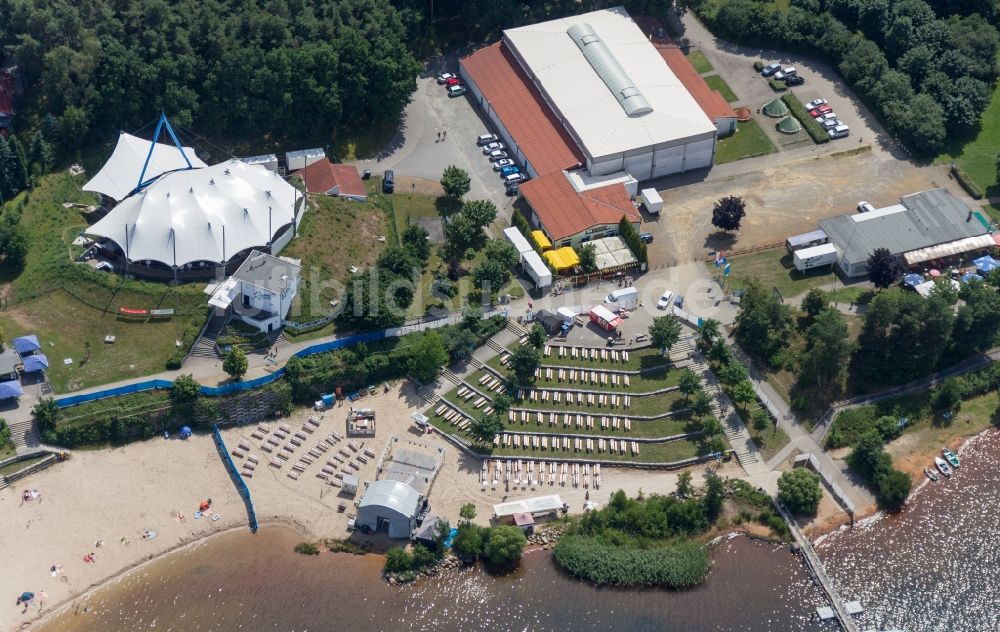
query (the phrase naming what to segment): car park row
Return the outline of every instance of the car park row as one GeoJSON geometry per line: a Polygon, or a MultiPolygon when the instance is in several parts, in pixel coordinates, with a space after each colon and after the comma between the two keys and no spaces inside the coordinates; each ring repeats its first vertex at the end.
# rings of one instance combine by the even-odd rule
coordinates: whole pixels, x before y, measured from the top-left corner
{"type": "MultiPolygon", "coordinates": [[[[849,136],[849,127],[838,119],[826,99],[821,98],[806,102],[805,107],[809,114],[827,133],[832,140],[849,136]]],[[[797,69],[791,66],[785,67],[776,62],[765,65],[760,71],[761,76],[772,78],[779,81],[783,81],[787,87],[803,85],[805,80],[798,75],[797,69]]]]}
{"type": "Polygon", "coordinates": [[[491,162],[494,171],[498,172],[505,186],[505,191],[508,196],[517,195],[519,183],[528,180],[527,176],[507,153],[504,145],[496,134],[488,133],[477,137],[477,145],[481,148],[483,153],[491,162]]]}

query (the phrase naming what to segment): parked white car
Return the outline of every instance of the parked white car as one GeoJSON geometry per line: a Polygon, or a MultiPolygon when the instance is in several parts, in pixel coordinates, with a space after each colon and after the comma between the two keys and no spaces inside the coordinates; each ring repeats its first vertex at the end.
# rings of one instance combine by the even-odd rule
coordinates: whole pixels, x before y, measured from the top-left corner
{"type": "Polygon", "coordinates": [[[808,102],[805,107],[809,110],[813,109],[821,105],[827,105],[828,101],[822,98],[818,98],[808,102]]]}
{"type": "Polygon", "coordinates": [[[491,142],[483,146],[483,151],[484,155],[490,155],[494,151],[500,150],[504,150],[505,148],[503,144],[499,142],[491,142]]]}
{"type": "Polygon", "coordinates": [[[667,289],[657,302],[657,309],[665,310],[670,306],[673,296],[673,292],[667,289]]]}
{"type": "Polygon", "coordinates": [[[507,158],[503,158],[492,163],[493,169],[495,171],[499,171],[506,167],[514,166],[515,164],[513,160],[507,158]]]}

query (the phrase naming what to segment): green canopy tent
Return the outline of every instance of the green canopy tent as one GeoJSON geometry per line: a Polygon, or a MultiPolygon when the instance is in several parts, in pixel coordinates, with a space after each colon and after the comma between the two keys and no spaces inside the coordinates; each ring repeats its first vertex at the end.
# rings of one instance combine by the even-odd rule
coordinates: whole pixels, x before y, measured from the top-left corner
{"type": "Polygon", "coordinates": [[[780,98],[776,98],[762,106],[763,113],[772,118],[781,118],[788,115],[789,111],[787,107],[780,98]]]}
{"type": "Polygon", "coordinates": [[[801,124],[793,116],[787,116],[776,124],[778,131],[785,134],[794,134],[800,131],[802,128],[801,124]]]}

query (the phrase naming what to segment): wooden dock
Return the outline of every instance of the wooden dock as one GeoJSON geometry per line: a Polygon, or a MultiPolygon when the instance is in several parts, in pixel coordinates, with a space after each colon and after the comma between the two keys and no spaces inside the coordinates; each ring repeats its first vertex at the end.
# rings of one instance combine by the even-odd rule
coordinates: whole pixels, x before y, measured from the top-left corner
{"type": "Polygon", "coordinates": [[[858,628],[852,617],[848,612],[845,603],[838,594],[832,581],[826,573],[822,563],[812,546],[811,542],[802,534],[794,520],[787,510],[780,502],[776,501],[776,506],[788,525],[793,536],[801,551],[811,573],[826,594],[834,611],[835,616],[844,632],[858,632],[858,628]]]}

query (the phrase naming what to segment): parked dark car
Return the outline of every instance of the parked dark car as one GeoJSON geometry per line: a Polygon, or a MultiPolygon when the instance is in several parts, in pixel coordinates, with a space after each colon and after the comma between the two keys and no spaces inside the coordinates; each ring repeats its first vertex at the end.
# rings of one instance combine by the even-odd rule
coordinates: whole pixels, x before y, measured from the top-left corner
{"type": "Polygon", "coordinates": [[[513,197],[518,195],[518,185],[515,183],[508,183],[505,187],[505,192],[507,196],[513,197]]]}
{"type": "Polygon", "coordinates": [[[781,69],[781,64],[777,63],[772,63],[762,68],[761,75],[765,77],[769,77],[777,72],[781,69]]]}
{"type": "Polygon", "coordinates": [[[784,82],[788,87],[803,85],[805,82],[803,78],[797,75],[792,75],[784,78],[784,82]]]}
{"type": "Polygon", "coordinates": [[[648,244],[653,242],[654,238],[653,234],[648,232],[640,233],[639,237],[641,241],[648,244]]]}
{"type": "Polygon", "coordinates": [[[390,194],[394,192],[394,172],[391,170],[385,170],[382,185],[382,189],[384,193],[390,194]]]}

